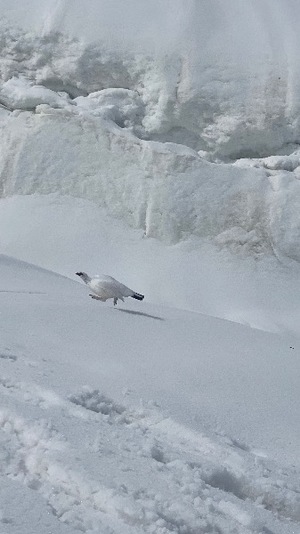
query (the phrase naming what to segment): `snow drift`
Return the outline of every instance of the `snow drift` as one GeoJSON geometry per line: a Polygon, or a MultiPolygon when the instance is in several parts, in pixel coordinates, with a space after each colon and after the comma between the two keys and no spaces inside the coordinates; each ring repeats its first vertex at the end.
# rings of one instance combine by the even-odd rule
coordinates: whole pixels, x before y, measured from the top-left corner
{"type": "Polygon", "coordinates": [[[257,254],[272,252],[299,260],[298,242],[300,237],[299,212],[299,103],[300,67],[296,52],[300,39],[297,27],[299,8],[296,2],[250,0],[241,9],[236,1],[230,0],[225,7],[220,1],[149,3],[129,2],[125,11],[121,2],[90,1],[88,11],[80,1],[73,3],[61,0],[49,2],[1,2],[1,86],[0,91],[1,115],[0,191],[2,196],[24,194],[57,192],[90,199],[134,227],[144,229],[145,235],[155,237],[174,243],[193,235],[216,240],[218,244],[257,254]],[[282,165],[271,168],[265,161],[266,157],[281,153],[282,165]],[[232,160],[243,157],[238,165],[232,165],[232,160]]]}
{"type": "MultiPolygon", "coordinates": [[[[296,245],[299,239],[300,228],[298,219],[300,184],[294,173],[282,169],[270,171],[257,164],[258,168],[251,167],[246,163],[238,165],[215,164],[205,161],[192,149],[180,145],[141,140],[112,121],[98,116],[94,108],[95,99],[86,97],[85,101],[92,100],[91,112],[82,106],[68,104],[62,97],[57,110],[47,105],[38,105],[35,112],[12,113],[2,123],[2,152],[0,160],[1,184],[1,196],[39,193],[46,194],[57,192],[87,198],[106,208],[110,214],[123,219],[133,227],[143,228],[146,236],[159,238],[173,243],[193,235],[208,238],[215,238],[220,245],[227,244],[238,250],[259,254],[273,250],[278,254],[284,254],[299,260],[299,252],[296,245]]],[[[37,97],[35,92],[29,99],[37,97]]],[[[112,97],[109,91],[106,96],[112,97]]]]}

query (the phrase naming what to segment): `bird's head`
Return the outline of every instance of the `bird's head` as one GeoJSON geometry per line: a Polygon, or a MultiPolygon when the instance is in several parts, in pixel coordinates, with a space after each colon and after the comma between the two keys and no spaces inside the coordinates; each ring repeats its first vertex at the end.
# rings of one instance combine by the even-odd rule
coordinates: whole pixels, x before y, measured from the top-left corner
{"type": "Polygon", "coordinates": [[[74,273],[78,276],[87,284],[91,279],[87,274],[88,273],[82,272],[76,272],[78,273],[74,273]]]}

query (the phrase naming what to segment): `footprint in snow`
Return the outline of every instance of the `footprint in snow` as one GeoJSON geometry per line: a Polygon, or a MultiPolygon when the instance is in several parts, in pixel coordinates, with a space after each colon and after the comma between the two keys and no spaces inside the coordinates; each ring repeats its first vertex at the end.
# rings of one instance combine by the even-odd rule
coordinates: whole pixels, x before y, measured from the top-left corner
{"type": "Polygon", "coordinates": [[[124,413],[126,409],[121,405],[116,403],[111,399],[102,393],[98,390],[93,390],[85,386],[80,394],[71,395],[68,397],[71,402],[84,408],[100,414],[109,416],[114,415],[120,415],[124,413]]]}
{"type": "Polygon", "coordinates": [[[0,351],[0,359],[2,360],[6,360],[12,362],[16,362],[18,358],[15,354],[12,353],[10,348],[6,347],[5,347],[1,350],[0,351]]]}
{"type": "Polygon", "coordinates": [[[16,355],[7,353],[0,353],[0,359],[9,361],[14,362],[18,360],[16,359],[18,359],[16,355]]]}

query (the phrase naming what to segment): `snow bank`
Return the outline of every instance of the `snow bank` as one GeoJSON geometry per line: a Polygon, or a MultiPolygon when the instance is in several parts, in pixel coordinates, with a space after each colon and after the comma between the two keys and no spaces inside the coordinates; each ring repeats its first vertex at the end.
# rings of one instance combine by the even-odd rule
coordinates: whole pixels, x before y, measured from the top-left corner
{"type": "Polygon", "coordinates": [[[16,109],[23,110],[35,110],[38,105],[44,103],[54,108],[59,107],[64,107],[67,100],[62,98],[63,94],[59,95],[53,91],[42,86],[25,83],[27,82],[21,78],[13,77],[2,85],[0,89],[0,96],[1,104],[6,108],[12,110],[16,109]]]}
{"type": "Polygon", "coordinates": [[[138,97],[131,98],[130,92],[123,90],[106,90],[86,98],[80,97],[74,105],[67,103],[64,108],[56,110],[45,104],[38,105],[35,112],[13,112],[2,124],[2,149],[0,158],[1,196],[22,195],[37,193],[47,194],[56,192],[86,198],[107,209],[111,215],[123,219],[131,226],[143,229],[146,236],[159,238],[173,244],[192,235],[215,239],[219,245],[227,245],[236,250],[258,254],[272,251],[300,259],[297,243],[300,236],[300,226],[298,221],[300,184],[293,172],[277,171],[273,176],[263,165],[257,168],[208,163],[191,149],[179,145],[141,140],[132,134],[132,124],[142,111],[138,97]],[[111,118],[122,124],[123,128],[117,125],[111,118]]]}
{"type": "Polygon", "coordinates": [[[0,2],[1,76],[0,99],[1,109],[0,196],[57,192],[90,199],[136,228],[142,228],[146,235],[174,243],[193,235],[216,240],[219,245],[256,254],[272,252],[299,260],[299,150],[299,64],[294,52],[300,39],[296,24],[299,8],[295,0],[288,6],[281,0],[274,5],[268,0],[251,0],[241,9],[234,0],[229,0],[225,8],[219,0],[209,2],[152,2],[144,5],[132,0],[124,12],[123,3],[91,0],[87,11],[82,1],[23,2],[0,2]],[[219,162],[238,156],[271,156],[239,165],[224,165],[219,162]],[[280,148],[283,160],[270,160],[280,148]]]}

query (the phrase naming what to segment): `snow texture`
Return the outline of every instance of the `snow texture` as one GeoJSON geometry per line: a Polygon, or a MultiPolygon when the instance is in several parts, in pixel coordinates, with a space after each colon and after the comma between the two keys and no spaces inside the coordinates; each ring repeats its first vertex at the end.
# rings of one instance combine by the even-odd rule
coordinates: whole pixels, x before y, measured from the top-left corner
{"type": "Polygon", "coordinates": [[[287,447],[299,442],[299,425],[293,425],[299,414],[299,359],[288,348],[289,337],[261,332],[236,324],[182,311],[145,304],[144,313],[128,308],[121,313],[112,307],[95,308],[94,303],[86,298],[84,286],[44,270],[0,256],[1,287],[8,290],[1,295],[0,311],[7,316],[1,330],[0,431],[1,452],[0,487],[0,525],[8,534],[44,532],[131,533],[187,533],[292,534],[297,532],[300,518],[298,446],[287,447]],[[212,420],[212,408],[220,423],[212,428],[207,422],[212,420]],[[159,314],[165,321],[154,321],[159,314]],[[131,343],[134,330],[136,343],[131,343]],[[285,359],[284,374],[281,363],[285,359]]]}
{"type": "Polygon", "coordinates": [[[299,534],[300,517],[299,413],[300,261],[300,125],[299,2],[295,0],[184,0],[128,0],[88,0],[0,0],[0,534],[282,534],[299,534]],[[127,302],[117,307],[88,298],[88,288],[74,279],[76,271],[106,272],[146,295],[143,303],[127,302]]]}
{"type": "Polygon", "coordinates": [[[91,0],[87,11],[79,0],[72,7],[68,1],[8,2],[3,0],[0,4],[2,18],[0,29],[2,54],[0,60],[2,85],[0,89],[1,115],[0,196],[56,192],[89,199],[135,228],[142,228],[146,235],[175,243],[193,236],[213,240],[220,246],[251,255],[273,254],[299,260],[299,114],[299,62],[296,53],[299,37],[296,25],[298,10],[296,1],[274,3],[267,0],[249,0],[242,9],[235,0],[228,1],[225,8],[219,0],[194,2],[152,2],[142,7],[138,1],[132,0],[125,13],[121,3],[91,0]]]}

